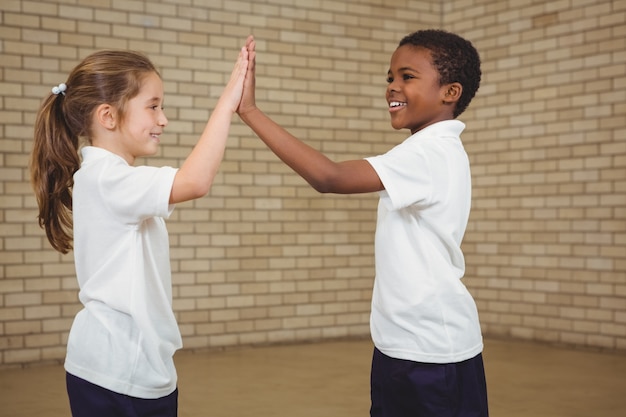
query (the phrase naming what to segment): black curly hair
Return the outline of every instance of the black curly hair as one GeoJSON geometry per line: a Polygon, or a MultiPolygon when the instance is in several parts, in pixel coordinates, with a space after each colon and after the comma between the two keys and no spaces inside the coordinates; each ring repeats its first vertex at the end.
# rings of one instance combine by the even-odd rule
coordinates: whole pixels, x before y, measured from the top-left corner
{"type": "Polygon", "coordinates": [[[478,52],[469,41],[455,34],[443,30],[430,29],[426,30],[420,30],[406,36],[401,40],[398,46],[409,45],[426,48],[431,52],[433,63],[439,73],[441,85],[457,82],[461,84],[463,88],[462,94],[457,103],[454,112],[455,118],[464,112],[478,90],[481,78],[480,59],[478,52]]]}

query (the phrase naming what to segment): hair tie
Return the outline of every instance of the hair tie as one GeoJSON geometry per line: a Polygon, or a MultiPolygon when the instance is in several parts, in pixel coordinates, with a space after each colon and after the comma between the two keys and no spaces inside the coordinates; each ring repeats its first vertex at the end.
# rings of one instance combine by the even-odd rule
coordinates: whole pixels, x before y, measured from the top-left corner
{"type": "Polygon", "coordinates": [[[58,86],[54,86],[52,89],[52,93],[56,95],[57,95],[60,93],[64,95],[65,95],[65,91],[67,90],[67,87],[65,83],[60,83],[58,86]]]}

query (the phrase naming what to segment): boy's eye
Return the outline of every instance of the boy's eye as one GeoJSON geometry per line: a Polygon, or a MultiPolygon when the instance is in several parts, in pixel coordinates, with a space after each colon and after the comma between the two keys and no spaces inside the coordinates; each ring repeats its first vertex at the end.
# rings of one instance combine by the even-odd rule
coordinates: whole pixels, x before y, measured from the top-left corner
{"type": "MultiPolygon", "coordinates": [[[[409,74],[403,74],[402,76],[402,80],[406,81],[411,79],[415,78],[413,75],[409,74]]],[[[394,78],[390,76],[388,76],[386,80],[387,80],[387,83],[392,83],[394,80],[394,78]]]]}

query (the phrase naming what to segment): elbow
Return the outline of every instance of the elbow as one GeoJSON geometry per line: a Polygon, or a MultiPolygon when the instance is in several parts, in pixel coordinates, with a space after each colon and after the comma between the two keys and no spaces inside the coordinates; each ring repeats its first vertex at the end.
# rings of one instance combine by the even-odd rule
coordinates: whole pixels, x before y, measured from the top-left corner
{"type": "Polygon", "coordinates": [[[209,192],[212,184],[210,183],[197,183],[192,185],[189,190],[191,198],[189,199],[197,199],[205,197],[209,192]]]}
{"type": "Polygon", "coordinates": [[[330,193],[329,189],[327,187],[321,186],[317,184],[309,183],[313,189],[319,193],[326,194],[326,193],[330,193]]]}
{"type": "Polygon", "coordinates": [[[310,186],[318,192],[323,194],[332,193],[338,193],[337,183],[332,176],[323,176],[325,177],[309,178],[306,179],[310,186]]]}
{"type": "Polygon", "coordinates": [[[178,181],[180,182],[175,182],[170,199],[170,203],[181,203],[187,201],[201,198],[207,195],[211,187],[210,183],[191,181],[178,181]]]}
{"type": "Polygon", "coordinates": [[[327,184],[323,183],[309,183],[312,187],[314,189],[318,192],[323,194],[332,193],[334,192],[332,188],[327,184]]]}
{"type": "Polygon", "coordinates": [[[207,195],[212,185],[212,181],[204,180],[200,180],[197,178],[190,178],[188,182],[187,180],[183,188],[188,200],[196,199],[201,198],[207,195]]]}

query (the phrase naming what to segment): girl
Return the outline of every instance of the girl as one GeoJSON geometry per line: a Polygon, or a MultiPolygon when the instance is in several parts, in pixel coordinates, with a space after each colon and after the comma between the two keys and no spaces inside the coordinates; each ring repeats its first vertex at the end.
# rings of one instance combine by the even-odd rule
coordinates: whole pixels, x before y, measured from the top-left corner
{"type": "Polygon", "coordinates": [[[31,176],[39,208],[38,220],[53,248],[62,253],[74,250],[75,266],[80,289],[79,298],[84,307],[76,316],[70,332],[65,363],[68,395],[73,416],[177,416],[177,376],[173,361],[174,352],[183,345],[172,309],[171,279],[168,236],[164,220],[170,216],[175,204],[204,196],[209,191],[222,159],[232,117],[239,104],[248,64],[247,46],[241,50],[230,79],[197,144],[180,168],[133,166],[136,158],[155,154],[167,121],[163,111],[163,84],[159,74],[148,58],[135,52],[110,50],[97,52],[84,59],[71,73],[66,82],[55,87],[42,104],[36,120],[31,166],[31,176]],[[89,144],[78,151],[83,137],[89,144]]]}

